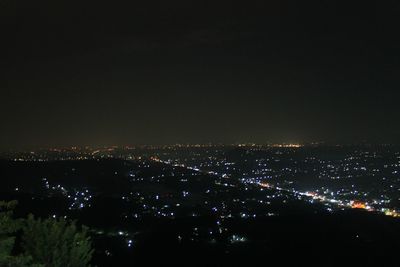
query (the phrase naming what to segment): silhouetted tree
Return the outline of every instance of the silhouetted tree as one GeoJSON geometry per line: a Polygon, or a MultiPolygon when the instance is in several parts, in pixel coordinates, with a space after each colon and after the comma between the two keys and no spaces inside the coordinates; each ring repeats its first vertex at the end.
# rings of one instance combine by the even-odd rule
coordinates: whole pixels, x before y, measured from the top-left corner
{"type": "Polygon", "coordinates": [[[13,219],[13,210],[17,204],[17,201],[12,201],[8,202],[0,201],[0,266],[5,267],[40,267],[44,265],[32,264],[32,257],[24,254],[16,255],[13,254],[13,250],[15,249],[15,241],[17,232],[21,229],[21,220],[13,219]]]}
{"type": "Polygon", "coordinates": [[[26,219],[13,219],[13,211],[17,203],[16,201],[6,202],[0,201],[0,267],[88,267],[93,253],[91,246],[90,238],[86,235],[88,230],[86,227],[78,228],[75,222],[68,222],[64,219],[35,219],[32,214],[26,219]],[[15,245],[17,235],[22,235],[22,244],[15,245]],[[16,247],[22,248],[21,253],[15,254],[16,247]]]}
{"type": "Polygon", "coordinates": [[[23,243],[22,247],[28,255],[32,256],[33,260],[50,267],[85,267],[89,265],[93,252],[90,239],[87,235],[87,228],[85,227],[78,229],[75,222],[69,223],[64,219],[35,219],[33,215],[31,215],[24,221],[23,228],[23,243]]]}

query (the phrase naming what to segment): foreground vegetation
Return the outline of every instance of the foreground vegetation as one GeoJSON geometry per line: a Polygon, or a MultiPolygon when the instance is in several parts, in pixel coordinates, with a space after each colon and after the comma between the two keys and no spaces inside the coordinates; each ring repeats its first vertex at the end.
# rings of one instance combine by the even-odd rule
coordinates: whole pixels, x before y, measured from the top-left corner
{"type": "Polygon", "coordinates": [[[13,211],[17,204],[16,200],[9,202],[0,202],[0,266],[9,267],[84,267],[89,266],[93,252],[90,239],[88,236],[86,227],[78,227],[74,221],[70,222],[63,218],[57,219],[50,218],[46,219],[39,219],[30,214],[27,218],[14,219],[13,215],[13,211]]]}

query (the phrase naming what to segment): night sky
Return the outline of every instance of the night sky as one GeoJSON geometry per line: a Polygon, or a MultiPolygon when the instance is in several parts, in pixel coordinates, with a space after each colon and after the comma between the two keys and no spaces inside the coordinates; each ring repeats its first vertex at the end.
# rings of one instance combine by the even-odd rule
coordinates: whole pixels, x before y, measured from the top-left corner
{"type": "Polygon", "coordinates": [[[206,143],[317,141],[338,142],[399,142],[400,92],[400,1],[378,1],[236,1],[68,1],[0,0],[0,62],[1,116],[0,147],[53,146],[75,145],[206,143]]]}

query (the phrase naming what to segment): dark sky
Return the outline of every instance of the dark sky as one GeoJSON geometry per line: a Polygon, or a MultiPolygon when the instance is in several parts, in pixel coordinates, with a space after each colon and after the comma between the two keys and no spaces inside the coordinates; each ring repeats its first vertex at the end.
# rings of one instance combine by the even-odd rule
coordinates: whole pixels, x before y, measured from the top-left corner
{"type": "Polygon", "coordinates": [[[165,1],[64,1],[0,0],[0,56],[1,116],[0,147],[39,145],[100,144],[140,144],[231,142],[307,141],[322,140],[334,142],[351,142],[364,140],[378,142],[398,142],[400,134],[399,114],[400,56],[400,1],[354,1],[313,0],[305,1],[165,1]]]}

